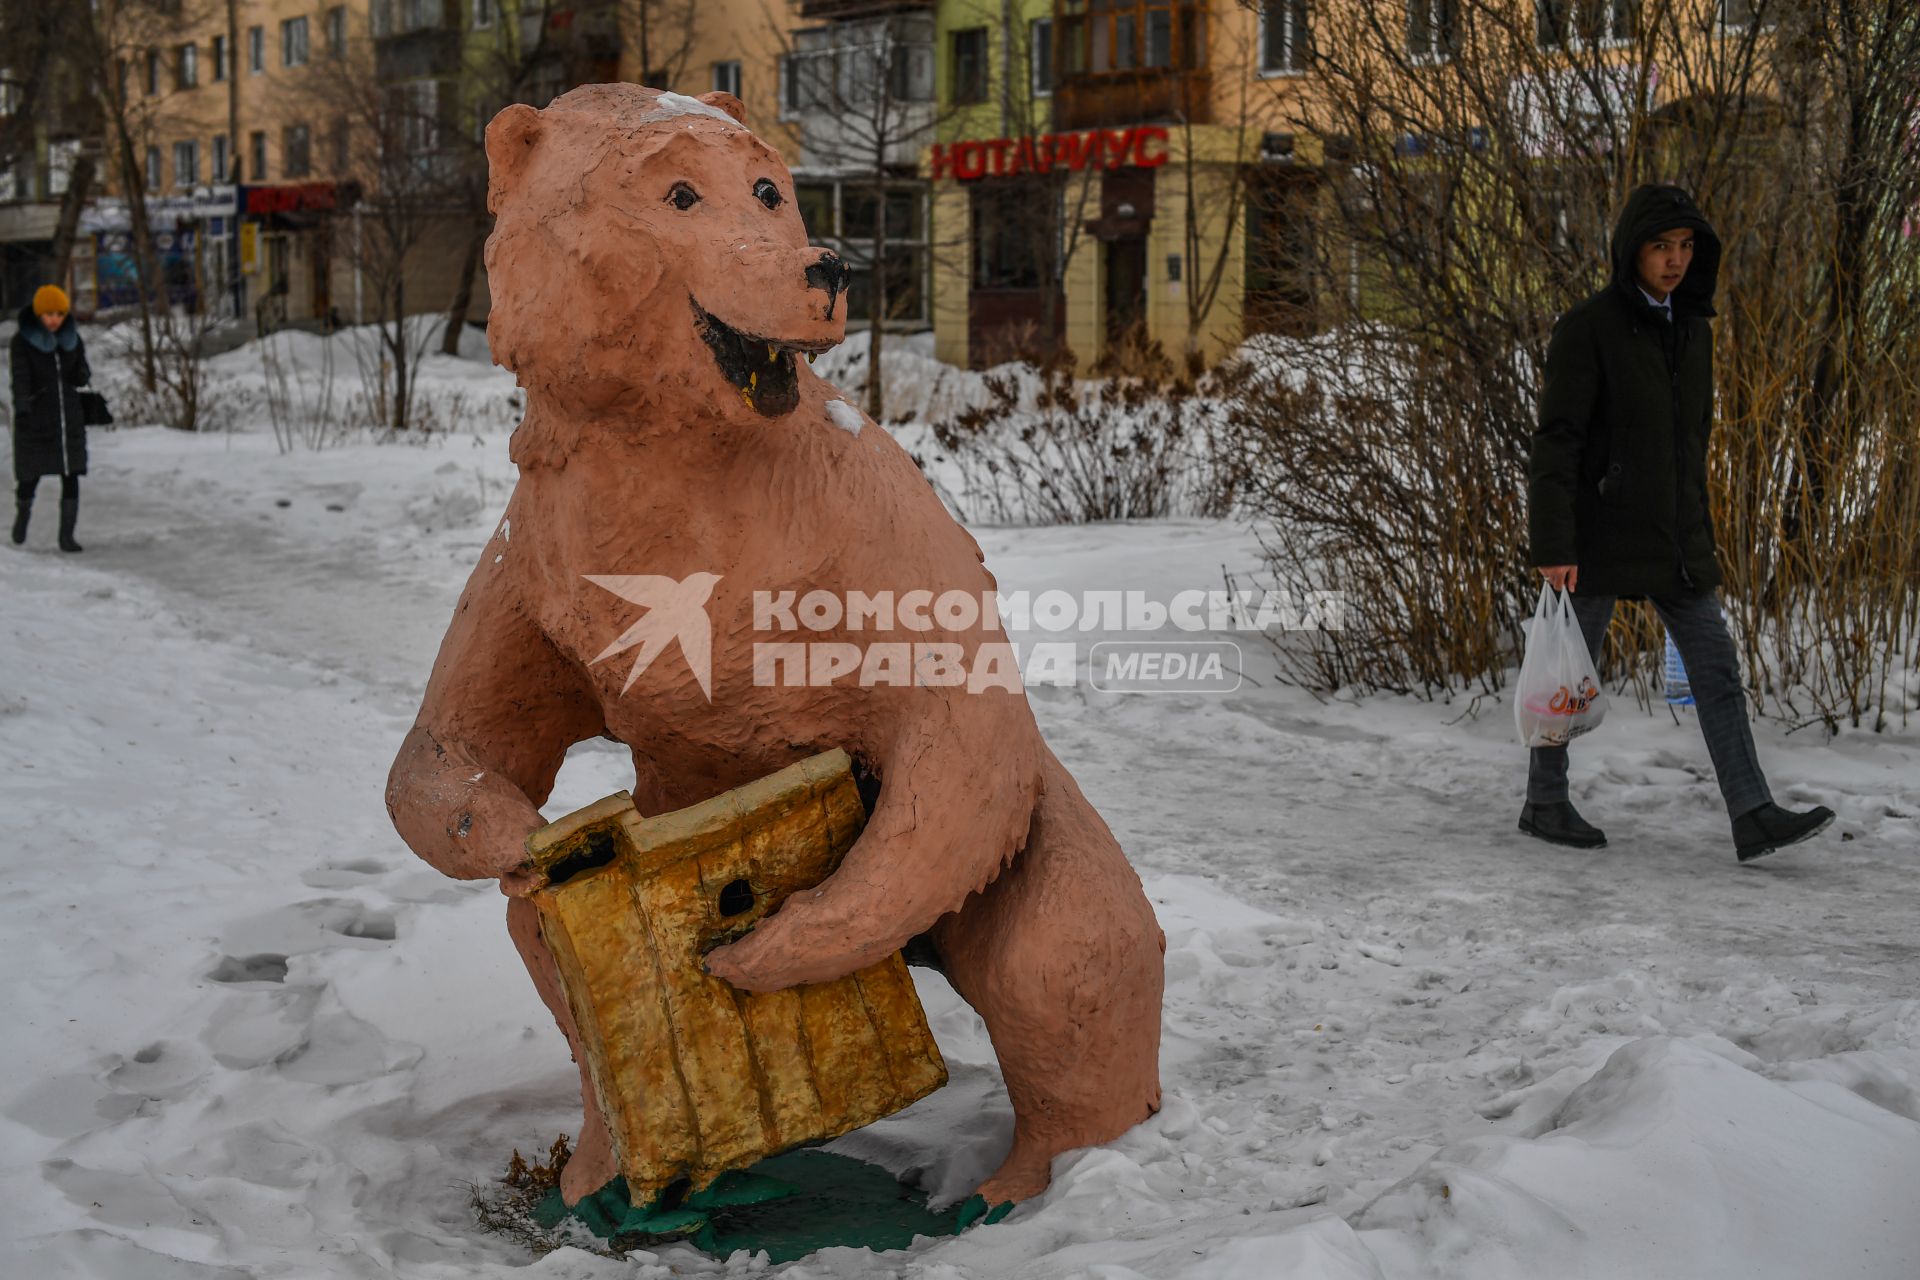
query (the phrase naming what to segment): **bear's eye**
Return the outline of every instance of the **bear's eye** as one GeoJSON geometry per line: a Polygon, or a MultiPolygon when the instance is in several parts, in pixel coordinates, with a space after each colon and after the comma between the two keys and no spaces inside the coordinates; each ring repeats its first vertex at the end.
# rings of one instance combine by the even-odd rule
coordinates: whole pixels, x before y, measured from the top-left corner
{"type": "Polygon", "coordinates": [[[689,209],[701,199],[699,195],[691,186],[684,182],[676,182],[669,192],[667,198],[676,208],[683,211],[689,209]]]}
{"type": "Polygon", "coordinates": [[[777,186],[769,179],[763,178],[757,181],[753,189],[754,194],[764,206],[771,210],[776,208],[782,203],[782,196],[777,186]]]}

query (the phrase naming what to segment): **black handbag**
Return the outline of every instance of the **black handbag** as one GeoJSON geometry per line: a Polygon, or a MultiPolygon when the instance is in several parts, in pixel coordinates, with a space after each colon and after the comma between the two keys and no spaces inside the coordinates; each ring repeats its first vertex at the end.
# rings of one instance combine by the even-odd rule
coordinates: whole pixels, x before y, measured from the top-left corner
{"type": "Polygon", "coordinates": [[[80,393],[80,400],[83,424],[87,426],[111,426],[114,422],[113,415],[103,394],[89,389],[83,389],[80,393]]]}

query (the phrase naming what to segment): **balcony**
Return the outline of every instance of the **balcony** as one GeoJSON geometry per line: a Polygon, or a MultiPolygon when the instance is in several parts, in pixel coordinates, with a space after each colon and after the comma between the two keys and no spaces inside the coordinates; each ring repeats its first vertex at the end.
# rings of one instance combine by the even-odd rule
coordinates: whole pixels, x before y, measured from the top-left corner
{"type": "Polygon", "coordinates": [[[1054,128],[1068,130],[1146,122],[1211,122],[1211,79],[1208,60],[1208,7],[1193,0],[1056,0],[1056,74],[1054,128]]]}
{"type": "Polygon", "coordinates": [[[1056,87],[1053,108],[1055,129],[1065,131],[1139,123],[1185,121],[1197,124],[1211,123],[1211,76],[1207,71],[1185,72],[1157,69],[1066,77],[1056,87]]]}
{"type": "Polygon", "coordinates": [[[914,10],[933,11],[936,6],[935,0],[801,0],[798,6],[799,18],[807,22],[856,19],[914,10]]]}
{"type": "Polygon", "coordinates": [[[382,83],[400,82],[443,74],[446,68],[460,66],[463,35],[459,28],[448,29],[428,27],[379,37],[375,42],[375,77],[382,83]]]}

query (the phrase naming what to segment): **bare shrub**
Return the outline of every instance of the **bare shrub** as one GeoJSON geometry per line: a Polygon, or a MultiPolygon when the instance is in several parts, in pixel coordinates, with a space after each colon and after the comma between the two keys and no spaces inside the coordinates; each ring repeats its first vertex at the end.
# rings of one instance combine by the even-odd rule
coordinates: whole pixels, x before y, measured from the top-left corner
{"type": "Polygon", "coordinates": [[[986,401],[932,424],[933,438],[962,479],[953,499],[964,517],[1016,524],[1060,524],[1179,515],[1221,515],[1233,504],[1239,479],[1213,429],[1218,407],[1156,347],[1132,347],[1103,365],[1104,377],[1078,380],[1069,364],[1003,366],[982,376],[986,401]]]}
{"type": "MultiPolygon", "coordinates": [[[[1920,387],[1920,259],[1911,236],[1920,180],[1910,87],[1920,80],[1920,11],[1906,4],[1757,0],[1745,27],[1722,27],[1711,5],[1546,6],[1460,0],[1417,51],[1393,6],[1328,6],[1308,60],[1318,94],[1291,121],[1326,144],[1315,264],[1324,333],[1286,346],[1284,361],[1241,371],[1230,427],[1248,445],[1252,505],[1266,518],[1272,571],[1348,592],[1345,631],[1307,637],[1292,674],[1309,686],[1405,689],[1431,696],[1500,688],[1539,586],[1526,561],[1524,473],[1540,368],[1553,318],[1605,281],[1612,212],[1640,182],[1671,181],[1692,189],[1725,240],[1715,347],[1720,398],[1709,464],[1727,600],[1757,706],[1785,717],[1880,726],[1912,709],[1920,630],[1920,387]],[[1575,27],[1557,32],[1540,15],[1559,14],[1575,27]]],[[[1608,643],[1609,667],[1645,689],[1661,636],[1640,610],[1621,609],[1608,643]]]]}

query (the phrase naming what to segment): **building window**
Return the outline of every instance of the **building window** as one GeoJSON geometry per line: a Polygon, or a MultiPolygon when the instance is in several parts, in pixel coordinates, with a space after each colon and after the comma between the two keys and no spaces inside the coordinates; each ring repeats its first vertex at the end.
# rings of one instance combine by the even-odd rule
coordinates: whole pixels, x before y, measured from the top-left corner
{"type": "Polygon", "coordinates": [[[422,79],[393,86],[389,100],[404,148],[412,157],[423,158],[430,156],[439,150],[439,82],[429,79],[422,79]]]}
{"type": "Polygon", "coordinates": [[[229,73],[229,63],[230,53],[226,35],[220,34],[212,37],[212,60],[211,77],[214,82],[221,82],[226,80],[229,73]]]}
{"type": "Polygon", "coordinates": [[[949,32],[951,82],[952,86],[951,101],[956,104],[982,103],[987,100],[989,90],[988,29],[983,26],[949,32]]]}
{"type": "Polygon", "coordinates": [[[1029,23],[1029,48],[1030,90],[1033,97],[1047,97],[1052,93],[1054,78],[1053,60],[1052,21],[1048,19],[1039,19],[1029,23]]]}
{"type": "Polygon", "coordinates": [[[163,182],[161,150],[158,146],[150,145],[146,148],[145,165],[146,190],[150,193],[159,191],[163,182]]]}
{"type": "Polygon", "coordinates": [[[1423,61],[1441,61],[1447,59],[1459,46],[1459,17],[1457,0],[1409,0],[1407,11],[1407,52],[1413,59],[1423,61]]]}
{"type": "Polygon", "coordinates": [[[211,150],[211,181],[217,184],[229,183],[230,144],[228,136],[223,134],[213,136],[211,150]]]}
{"type": "Polygon", "coordinates": [[[1309,47],[1307,0],[1265,0],[1260,9],[1260,28],[1261,72],[1267,75],[1304,73],[1309,47]]]}
{"type": "Polygon", "coordinates": [[[249,142],[250,152],[250,166],[253,182],[266,182],[268,165],[267,156],[267,134],[263,131],[251,131],[249,142]]]}
{"type": "Polygon", "coordinates": [[[737,97],[741,97],[741,63],[737,60],[717,62],[712,65],[712,89],[717,92],[724,92],[737,97]]]}
{"type": "Polygon", "coordinates": [[[333,159],[333,169],[336,177],[344,176],[350,167],[350,127],[348,119],[344,116],[339,116],[333,121],[331,132],[333,159]]]}
{"type": "Polygon", "coordinates": [[[69,187],[72,171],[80,152],[80,139],[48,142],[48,175],[47,192],[50,197],[64,195],[69,187]]]}
{"type": "Polygon", "coordinates": [[[473,0],[473,15],[472,24],[475,29],[488,29],[494,26],[496,16],[495,11],[495,0],[473,0]]]}
{"type": "Polygon", "coordinates": [[[783,58],[781,64],[782,73],[781,96],[783,115],[788,118],[811,107],[833,107],[837,91],[838,54],[831,41],[833,33],[825,28],[795,33],[794,51],[783,58]]]}
{"type": "Polygon", "coordinates": [[[852,275],[847,294],[849,321],[872,323],[875,300],[872,246],[882,215],[885,219],[886,253],[884,268],[886,320],[892,325],[911,328],[927,323],[926,271],[929,259],[926,209],[927,191],[924,186],[888,186],[883,199],[876,197],[870,180],[825,180],[795,182],[795,200],[812,244],[831,248],[849,265],[852,275]]]}
{"type": "MultiPolygon", "coordinates": [[[[1541,49],[1563,49],[1622,43],[1632,39],[1638,32],[1639,0],[1535,0],[1536,41],[1541,49]]],[[[1750,0],[1746,7],[1750,13],[1755,6],[1750,0]]]]}
{"type": "Polygon", "coordinates": [[[337,58],[344,56],[346,44],[346,10],[344,6],[334,6],[326,11],[324,19],[324,30],[327,52],[330,57],[337,58]]]}
{"type": "Polygon", "coordinates": [[[1723,31],[1768,30],[1776,25],[1779,10],[1785,6],[1790,0],[1718,0],[1718,22],[1723,31]]]}
{"type": "Polygon", "coordinates": [[[159,51],[149,49],[146,56],[146,78],[145,91],[148,96],[154,96],[160,92],[161,70],[161,55],[159,51]]]}
{"type": "Polygon", "coordinates": [[[177,74],[178,84],[181,89],[190,89],[198,86],[198,49],[196,44],[182,44],[177,51],[177,74]]]}
{"type": "Polygon", "coordinates": [[[198,141],[182,141],[174,143],[173,152],[175,185],[184,188],[190,188],[198,185],[199,180],[198,151],[198,141]]]}
{"type": "Polygon", "coordinates": [[[248,50],[249,70],[253,73],[260,73],[264,71],[264,26],[255,25],[248,29],[248,50]]]}
{"type": "Polygon", "coordinates": [[[308,177],[311,171],[310,130],[306,124],[286,125],[283,136],[283,176],[290,178],[308,177]]]}
{"type": "Polygon", "coordinates": [[[399,30],[405,33],[439,26],[440,5],[438,0],[399,0],[399,30]]]}
{"type": "Polygon", "coordinates": [[[283,66],[292,67],[305,65],[308,61],[309,47],[307,18],[303,16],[281,22],[283,66]]]}
{"type": "Polygon", "coordinates": [[[1205,38],[1206,5],[1195,0],[1066,0],[1060,10],[1058,72],[1063,76],[1136,72],[1140,68],[1195,70],[1206,65],[1205,38]]]}

